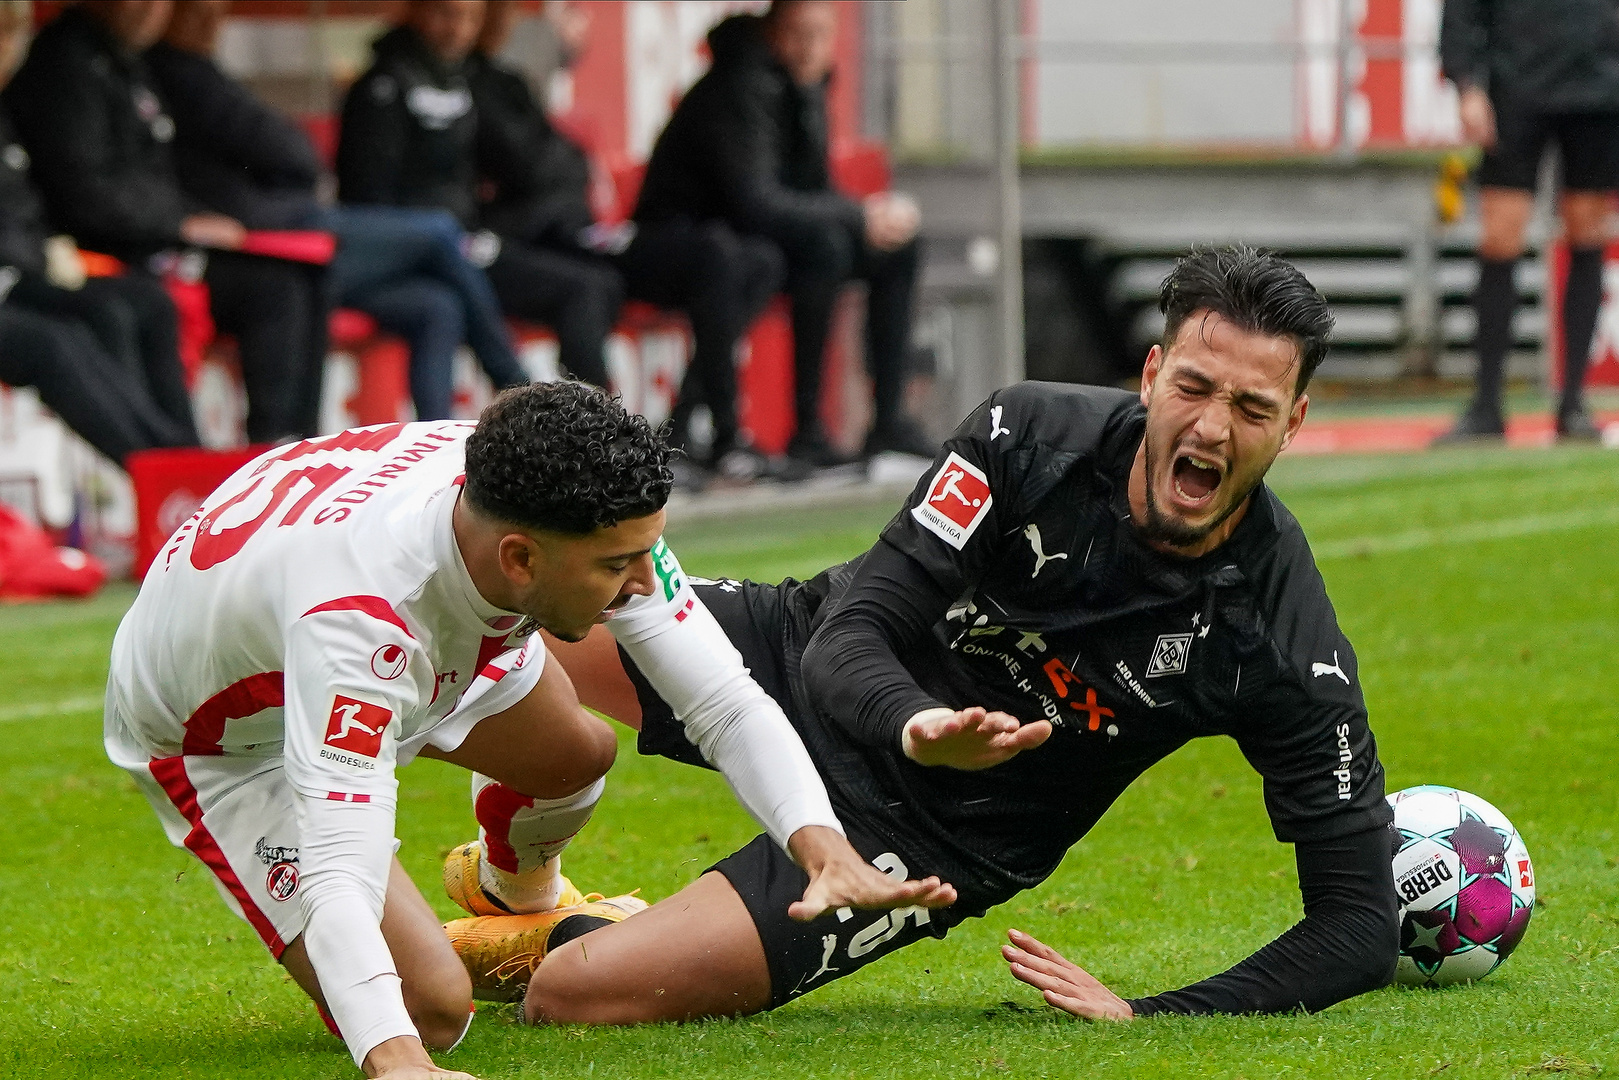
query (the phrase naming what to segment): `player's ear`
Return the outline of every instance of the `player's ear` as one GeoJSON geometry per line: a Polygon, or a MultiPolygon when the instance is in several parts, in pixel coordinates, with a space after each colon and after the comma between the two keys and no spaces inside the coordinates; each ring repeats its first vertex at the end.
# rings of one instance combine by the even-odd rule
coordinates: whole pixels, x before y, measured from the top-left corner
{"type": "Polygon", "coordinates": [[[532,585],[539,572],[539,564],[542,558],[538,543],[532,537],[513,531],[502,536],[499,543],[499,563],[504,576],[519,589],[526,589],[532,585]]]}
{"type": "Polygon", "coordinates": [[[1296,398],[1291,408],[1287,423],[1287,427],[1278,452],[1285,449],[1290,445],[1301,426],[1307,413],[1309,401],[1307,393],[1299,393],[1296,398]]]}
{"type": "Polygon", "coordinates": [[[1140,396],[1141,404],[1145,407],[1149,404],[1152,386],[1163,361],[1163,350],[1161,345],[1155,343],[1150,349],[1144,364],[1141,382],[1140,396]]]}

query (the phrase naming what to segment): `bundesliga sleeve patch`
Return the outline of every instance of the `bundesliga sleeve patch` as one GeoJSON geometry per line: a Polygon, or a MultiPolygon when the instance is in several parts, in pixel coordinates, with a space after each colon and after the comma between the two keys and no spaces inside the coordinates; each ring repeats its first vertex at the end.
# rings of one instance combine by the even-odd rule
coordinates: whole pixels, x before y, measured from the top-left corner
{"type": "Polygon", "coordinates": [[[991,507],[993,501],[986,474],[953,451],[934,476],[924,501],[911,510],[912,516],[924,527],[958,550],[962,549],[991,507]]]}
{"type": "Polygon", "coordinates": [[[370,770],[375,768],[375,760],[380,753],[384,732],[394,716],[389,709],[338,694],[334,699],[320,756],[339,763],[370,770]]]}

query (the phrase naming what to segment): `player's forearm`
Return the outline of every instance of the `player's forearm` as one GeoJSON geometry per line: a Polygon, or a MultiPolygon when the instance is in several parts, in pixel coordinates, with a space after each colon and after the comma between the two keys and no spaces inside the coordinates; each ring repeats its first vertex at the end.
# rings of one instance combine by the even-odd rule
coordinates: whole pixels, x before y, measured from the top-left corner
{"type": "Polygon", "coordinates": [[[1277,939],[1226,972],[1179,990],[1129,1002],[1138,1017],[1163,1012],[1188,1014],[1285,1012],[1300,1008],[1314,1012],[1386,984],[1392,976],[1398,951],[1399,928],[1387,830],[1376,829],[1336,840],[1298,845],[1298,861],[1306,918],[1277,939]]]}
{"type": "Polygon", "coordinates": [[[922,688],[898,658],[927,634],[950,600],[917,563],[884,542],[878,542],[865,557],[846,598],[816,633],[803,655],[802,676],[814,704],[865,743],[885,749],[899,750],[906,721],[921,711],[945,706],[922,688]]]}
{"type": "Polygon", "coordinates": [[[708,761],[724,775],[742,805],[784,849],[795,831],[816,824],[843,832],[823,784],[797,734],[777,704],[751,678],[741,658],[707,608],[697,604],[680,623],[650,638],[625,638],[622,643],[634,662],[683,723],[688,737],[708,761]]]}
{"type": "Polygon", "coordinates": [[[419,1036],[403,1002],[401,981],[380,927],[393,841],[393,807],[390,800],[365,803],[332,802],[299,795],[301,894],[305,915],[304,946],[330,1012],[357,1065],[363,1067],[369,1052],[390,1039],[419,1036]]]}

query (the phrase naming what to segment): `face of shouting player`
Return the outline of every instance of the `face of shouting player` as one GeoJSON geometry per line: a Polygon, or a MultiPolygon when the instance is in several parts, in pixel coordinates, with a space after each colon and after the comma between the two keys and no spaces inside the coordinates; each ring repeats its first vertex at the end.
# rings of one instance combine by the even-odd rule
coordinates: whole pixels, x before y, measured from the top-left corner
{"type": "Polygon", "coordinates": [[[500,558],[503,572],[513,588],[512,604],[504,605],[535,620],[540,626],[564,641],[581,641],[593,626],[606,621],[612,613],[636,596],[651,595],[658,585],[649,552],[663,531],[665,515],[661,510],[652,515],[626,520],[582,536],[548,531],[509,534],[501,539],[500,558]]]}
{"type": "Polygon", "coordinates": [[[1301,425],[1308,405],[1307,395],[1295,395],[1300,350],[1294,339],[1244,330],[1214,312],[1198,311],[1186,319],[1167,351],[1154,345],[1144,367],[1141,399],[1148,412],[1145,434],[1129,479],[1132,516],[1148,541],[1159,549],[1190,557],[1202,555],[1227,539],[1246,511],[1250,495],[1301,425]]]}

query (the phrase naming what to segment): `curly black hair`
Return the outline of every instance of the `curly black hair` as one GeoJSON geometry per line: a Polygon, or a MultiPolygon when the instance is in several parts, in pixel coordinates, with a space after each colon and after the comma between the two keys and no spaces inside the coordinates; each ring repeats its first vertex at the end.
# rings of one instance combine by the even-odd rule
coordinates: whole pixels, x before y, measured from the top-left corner
{"type": "Polygon", "coordinates": [[[656,512],[666,504],[673,482],[669,447],[643,416],[628,413],[617,399],[589,384],[569,381],[531,384],[504,391],[485,409],[465,446],[465,496],[476,511],[523,527],[579,535],[656,512]]]}
{"type": "Polygon", "coordinates": [[[1166,351],[1175,341],[1185,320],[1199,310],[1216,312],[1242,329],[1267,335],[1292,337],[1299,349],[1300,363],[1294,394],[1302,393],[1326,354],[1334,319],[1325,299],[1296,267],[1274,254],[1244,245],[1221,247],[1198,247],[1179,259],[1161,285],[1159,306],[1166,319],[1161,345],[1166,351]]]}

